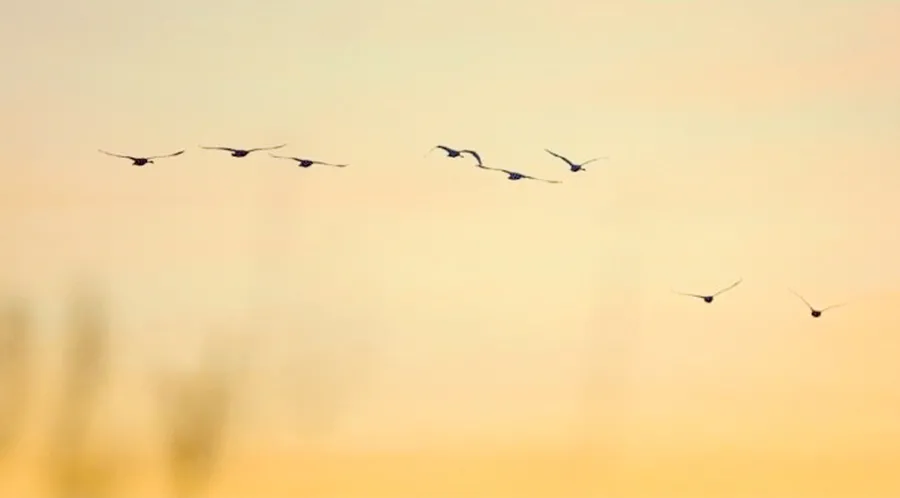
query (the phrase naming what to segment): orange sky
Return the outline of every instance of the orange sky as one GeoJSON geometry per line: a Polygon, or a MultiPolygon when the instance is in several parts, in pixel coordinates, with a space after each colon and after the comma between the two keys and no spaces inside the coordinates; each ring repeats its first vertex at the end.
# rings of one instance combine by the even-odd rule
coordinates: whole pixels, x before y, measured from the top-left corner
{"type": "MultiPolygon", "coordinates": [[[[113,323],[116,373],[104,406],[113,427],[149,445],[155,435],[146,377],[159,369],[190,366],[211,334],[248,337],[250,369],[225,468],[264,457],[274,463],[222,489],[271,485],[271,495],[290,495],[292,463],[311,459],[309,444],[330,452],[316,461],[391,496],[443,489],[436,471],[460,467],[460,494],[504,494],[477,472],[520,473],[521,489],[552,490],[561,482],[585,482],[554,471],[591,447],[618,462],[622,496],[648,496],[683,488],[684,496],[728,495],[858,496],[865,481],[868,496],[895,496],[900,443],[897,319],[887,314],[899,303],[899,254],[900,74],[900,5],[884,1],[645,2],[333,0],[329,2],[62,2],[11,4],[0,21],[0,58],[10,76],[0,79],[0,130],[6,139],[0,171],[0,255],[4,288],[29,297],[39,316],[48,370],[59,349],[62,303],[73,281],[90,274],[107,289],[113,323]],[[437,142],[477,149],[488,164],[564,181],[558,185],[505,179],[426,152],[437,142]],[[287,142],[283,153],[351,164],[349,168],[299,168],[260,153],[238,160],[198,145],[267,146],[287,142]],[[98,148],[126,154],[161,154],[187,147],[186,154],[141,169],[97,152],[98,148]],[[396,455],[420,455],[420,485],[384,481],[406,465],[396,455]],[[742,276],[746,281],[710,306],[670,292],[711,292],[742,276]],[[546,147],[576,159],[611,156],[575,175],[542,150],[546,147]],[[818,306],[851,301],[815,321],[787,288],[795,288],[818,306]],[[502,451],[495,470],[478,454],[502,451]],[[514,454],[547,471],[525,471],[514,454]],[[721,466],[701,476],[688,470],[721,466]]],[[[18,468],[40,447],[41,430],[33,427],[18,468]]],[[[321,492],[349,496],[357,491],[322,484],[321,492]]]]}

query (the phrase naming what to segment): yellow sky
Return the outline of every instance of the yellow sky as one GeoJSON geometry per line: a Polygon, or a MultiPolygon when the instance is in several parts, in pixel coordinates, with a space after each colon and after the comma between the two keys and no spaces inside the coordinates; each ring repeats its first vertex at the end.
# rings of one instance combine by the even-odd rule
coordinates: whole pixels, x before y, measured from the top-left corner
{"type": "MultiPolygon", "coordinates": [[[[247,1],[11,2],[0,19],[0,102],[4,157],[0,167],[1,282],[39,307],[49,353],[59,333],[60,303],[74,279],[93,274],[109,291],[119,369],[111,409],[124,428],[151,433],[144,381],[148,370],[191,363],[209,334],[251,335],[248,411],[234,435],[238,447],[286,458],[340,412],[326,440],[335,451],[374,454],[513,445],[558,448],[596,439],[642,470],[652,456],[688,454],[737,469],[753,458],[808,458],[796,475],[811,481],[814,455],[860,455],[855,461],[900,461],[897,407],[899,321],[887,314],[900,304],[897,227],[900,181],[900,65],[900,5],[885,1],[654,2],[333,0],[328,2],[247,1]],[[437,143],[477,149],[488,164],[564,181],[558,185],[517,182],[426,152],[437,143]],[[238,160],[198,145],[256,147],[286,143],[283,153],[351,164],[350,168],[298,168],[260,153],[238,160]],[[139,169],[96,150],[148,156],[187,148],[185,155],[139,169]],[[742,276],[745,283],[710,306],[670,292],[712,292],[742,276]],[[816,305],[853,301],[815,321],[786,288],[795,288],[816,305]],[[610,155],[575,175],[542,150],[546,147],[576,159],[610,155]]],[[[758,478],[734,469],[727,479],[748,483],[758,478]]]]}

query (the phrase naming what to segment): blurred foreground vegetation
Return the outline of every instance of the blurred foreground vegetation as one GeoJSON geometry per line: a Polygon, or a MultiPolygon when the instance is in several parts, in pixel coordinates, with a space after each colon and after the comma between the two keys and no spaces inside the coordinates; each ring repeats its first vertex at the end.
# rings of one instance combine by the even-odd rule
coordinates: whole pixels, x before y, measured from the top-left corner
{"type": "MultiPolygon", "coordinates": [[[[108,411],[104,409],[104,399],[115,376],[115,332],[104,294],[89,286],[79,286],[68,296],[61,334],[52,334],[47,348],[41,348],[37,309],[25,298],[7,296],[0,301],[0,496],[8,496],[8,484],[20,476],[11,464],[22,457],[36,466],[42,496],[61,498],[97,498],[128,496],[132,477],[144,471],[136,462],[147,462],[130,438],[111,429],[108,411]],[[48,392],[47,410],[36,410],[36,392],[48,392]],[[21,444],[29,431],[38,435],[36,445],[21,444]],[[39,448],[32,459],[23,454],[33,447],[39,448]]],[[[204,496],[214,481],[233,426],[235,408],[245,383],[246,365],[239,347],[222,338],[215,338],[206,344],[200,359],[187,371],[168,370],[158,365],[147,366],[146,375],[155,446],[162,460],[157,467],[172,497],[183,498],[204,496]]],[[[302,398],[295,405],[313,406],[317,401],[303,398],[302,387],[313,387],[329,377],[324,370],[308,372],[301,369],[286,385],[302,398]]],[[[333,420],[323,427],[320,419],[334,419],[337,411],[311,415],[317,432],[332,427],[333,420]]],[[[311,396],[319,396],[323,386],[310,390],[311,396]]],[[[306,422],[298,417],[298,432],[306,422]]],[[[315,367],[328,367],[322,361],[315,367]]]]}

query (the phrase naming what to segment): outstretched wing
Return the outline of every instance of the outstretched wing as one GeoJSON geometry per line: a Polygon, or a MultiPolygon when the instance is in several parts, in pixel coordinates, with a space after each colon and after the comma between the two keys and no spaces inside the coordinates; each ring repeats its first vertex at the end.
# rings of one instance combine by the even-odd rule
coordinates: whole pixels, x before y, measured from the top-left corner
{"type": "Polygon", "coordinates": [[[525,178],[548,183],[561,183],[561,181],[557,180],[552,180],[525,175],[523,173],[522,177],[525,178]]]}
{"type": "Polygon", "coordinates": [[[738,285],[742,282],[742,277],[735,282],[727,287],[724,288],[716,292],[713,296],[717,296],[723,293],[732,289],[738,285]]]}
{"type": "Polygon", "coordinates": [[[274,150],[282,148],[286,146],[288,144],[282,144],[280,145],[268,147],[263,147],[247,149],[248,154],[250,152],[268,150],[274,150]]]}
{"type": "Polygon", "coordinates": [[[201,149],[212,150],[219,150],[231,152],[236,152],[240,150],[240,149],[231,148],[227,147],[222,147],[216,146],[214,147],[200,146],[201,149]]]}
{"type": "Polygon", "coordinates": [[[477,152],[467,149],[465,149],[460,151],[459,150],[460,154],[468,154],[475,158],[477,160],[478,164],[479,165],[483,165],[482,160],[480,156],[477,152]]]}
{"type": "Polygon", "coordinates": [[[582,163],[582,167],[583,166],[601,159],[609,159],[608,156],[603,156],[599,157],[596,157],[582,163]]]}
{"type": "Polygon", "coordinates": [[[135,161],[140,158],[125,155],[121,155],[109,152],[99,149],[97,150],[102,153],[113,157],[129,159],[133,161],[135,161]]]}
{"type": "Polygon", "coordinates": [[[271,153],[268,155],[274,158],[277,158],[295,161],[295,162],[299,162],[303,160],[300,158],[288,156],[283,156],[272,154],[271,153]]]}
{"type": "Polygon", "coordinates": [[[844,306],[849,303],[841,303],[839,304],[831,305],[820,310],[818,311],[824,312],[824,311],[840,307],[844,306]]]}
{"type": "Polygon", "coordinates": [[[562,160],[571,166],[577,166],[572,161],[567,158],[548,149],[545,149],[545,151],[554,156],[562,160]]]}
{"type": "Polygon", "coordinates": [[[455,152],[455,150],[447,146],[441,145],[436,145],[425,154],[426,157],[432,152],[437,149],[440,149],[448,153],[453,152],[455,152]]]}
{"type": "Polygon", "coordinates": [[[815,310],[815,308],[801,295],[792,289],[787,289],[796,296],[811,310],[815,310]]]}
{"type": "Polygon", "coordinates": [[[347,164],[338,164],[322,162],[318,161],[314,161],[313,164],[317,164],[319,165],[335,167],[342,168],[348,166],[347,164]]]}
{"type": "Polygon", "coordinates": [[[152,156],[151,156],[146,159],[155,159],[173,157],[178,156],[184,153],[185,151],[186,150],[181,150],[174,153],[164,155],[152,156]]]}
{"type": "Polygon", "coordinates": [[[706,296],[697,294],[680,292],[678,291],[672,290],[672,292],[680,295],[702,299],[706,297],[708,296],[706,296]]]}

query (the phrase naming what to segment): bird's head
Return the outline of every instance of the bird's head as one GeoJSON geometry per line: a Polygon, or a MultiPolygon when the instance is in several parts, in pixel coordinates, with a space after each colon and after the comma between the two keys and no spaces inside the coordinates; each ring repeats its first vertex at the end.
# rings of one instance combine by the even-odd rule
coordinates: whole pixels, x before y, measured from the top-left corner
{"type": "Polygon", "coordinates": [[[147,160],[146,163],[151,164],[155,164],[154,160],[147,160]]]}

